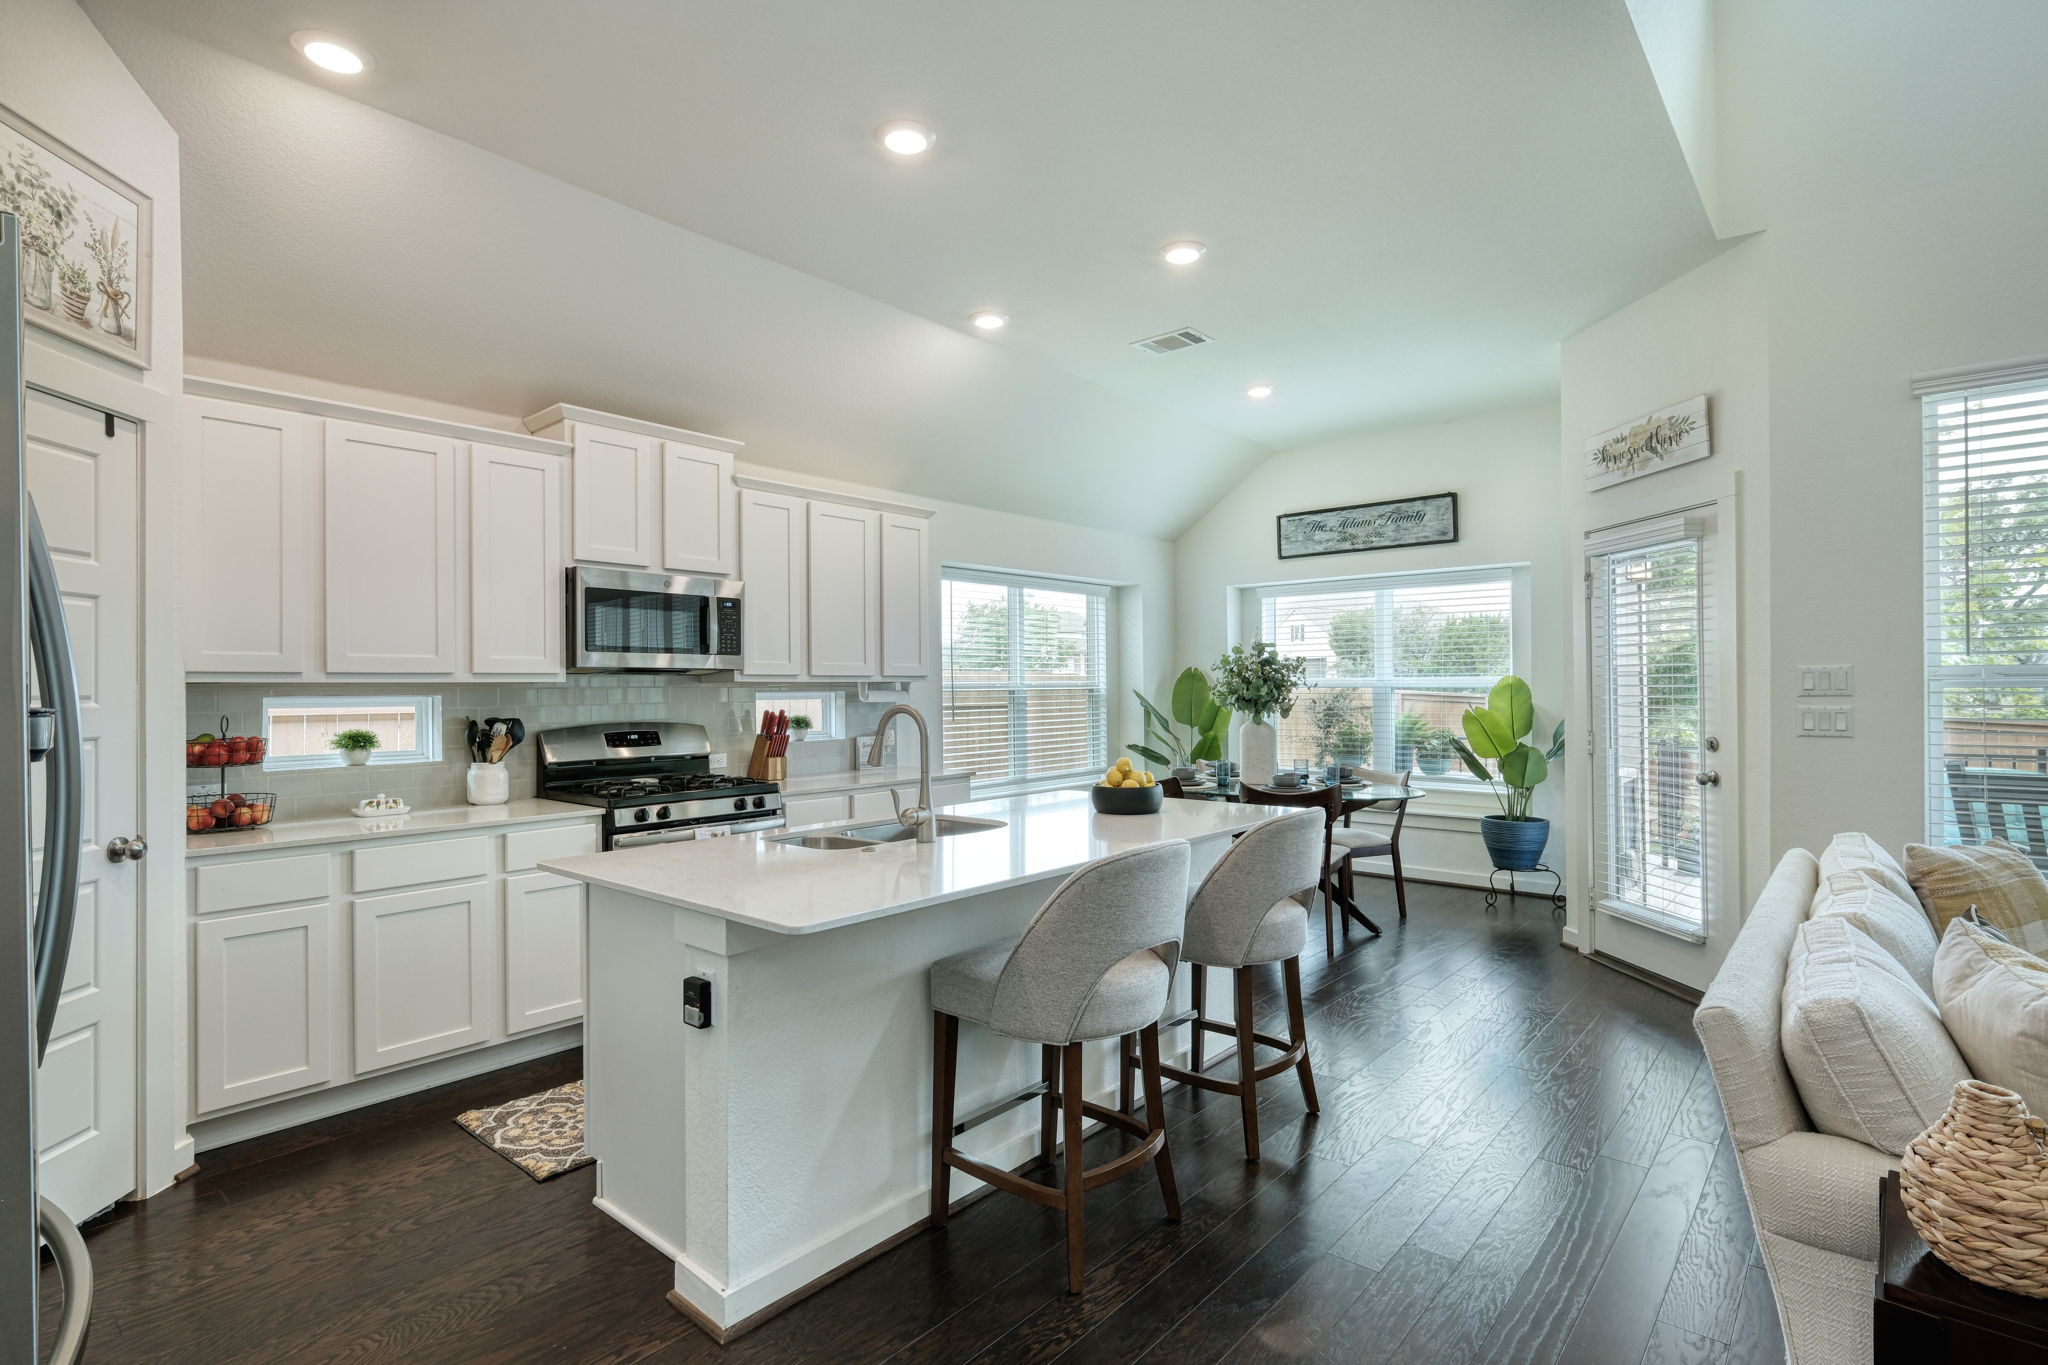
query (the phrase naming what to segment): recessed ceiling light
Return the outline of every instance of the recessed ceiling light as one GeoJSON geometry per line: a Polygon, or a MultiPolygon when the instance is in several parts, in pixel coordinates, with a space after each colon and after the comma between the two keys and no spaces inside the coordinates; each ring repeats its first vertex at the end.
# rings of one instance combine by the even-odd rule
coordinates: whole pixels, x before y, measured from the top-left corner
{"type": "Polygon", "coordinates": [[[883,124],[877,130],[877,138],[886,149],[900,156],[909,157],[922,154],[935,144],[936,135],[929,127],[915,121],[899,120],[883,124]]]}
{"type": "Polygon", "coordinates": [[[1202,243],[1191,241],[1181,241],[1168,244],[1160,249],[1160,255],[1166,262],[1176,265],[1188,265],[1197,261],[1205,254],[1206,248],[1202,243]]]}
{"type": "Polygon", "coordinates": [[[332,34],[313,30],[301,30],[291,35],[291,42],[309,61],[331,72],[348,75],[359,74],[370,69],[373,63],[369,55],[332,34]]]}
{"type": "Polygon", "coordinates": [[[1260,383],[1249,386],[1245,391],[1247,397],[1257,400],[1270,397],[1275,390],[1271,384],[1260,383]]]}
{"type": "Polygon", "coordinates": [[[978,329],[986,331],[996,331],[1006,326],[1009,319],[1007,314],[991,310],[981,310],[970,315],[970,322],[978,329]]]}

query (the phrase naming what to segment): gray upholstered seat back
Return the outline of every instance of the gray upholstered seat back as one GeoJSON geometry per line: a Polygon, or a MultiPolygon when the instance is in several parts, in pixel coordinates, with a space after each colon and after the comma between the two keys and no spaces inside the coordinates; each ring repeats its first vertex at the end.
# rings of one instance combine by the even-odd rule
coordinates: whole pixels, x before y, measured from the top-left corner
{"type": "Polygon", "coordinates": [[[1325,820],[1322,811],[1310,809],[1268,821],[1240,835],[1209,872],[1188,906],[1184,950],[1189,961],[1219,966],[1245,965],[1254,935],[1278,901],[1312,892],[1320,880],[1325,820]]]}
{"type": "Polygon", "coordinates": [[[1734,1143],[1741,1152],[1811,1126],[1787,1067],[1780,1042],[1782,990],[1793,940],[1806,919],[1819,881],[1819,864],[1810,852],[1796,848],[1785,854],[1742,926],[1695,1014],[1695,1025],[1711,1068],[1734,1143]]]}
{"type": "Polygon", "coordinates": [[[1183,933],[1190,852],[1185,841],[1173,841],[1113,855],[1077,870],[1058,887],[1028,925],[998,977],[989,1024],[996,1032],[1014,1037],[1054,1040],[1078,1037],[1083,1015],[1105,977],[1127,959],[1141,953],[1154,953],[1167,970],[1145,975],[1158,983],[1157,998],[1133,999],[1115,1011],[1120,1017],[1105,1022],[1099,1010],[1091,1018],[1091,1036],[1116,1036],[1155,1023],[1163,1012],[1183,933]]]}

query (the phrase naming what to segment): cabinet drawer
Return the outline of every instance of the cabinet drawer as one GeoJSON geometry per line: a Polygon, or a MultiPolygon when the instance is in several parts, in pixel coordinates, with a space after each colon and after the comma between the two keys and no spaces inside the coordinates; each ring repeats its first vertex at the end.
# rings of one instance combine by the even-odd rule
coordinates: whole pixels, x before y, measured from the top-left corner
{"type": "Polygon", "coordinates": [[[505,871],[509,873],[530,870],[542,861],[596,852],[598,842],[597,825],[593,822],[569,826],[511,832],[504,835],[505,871]]]}
{"type": "Polygon", "coordinates": [[[792,827],[846,821],[849,817],[849,802],[845,794],[789,798],[785,800],[785,816],[787,825],[792,827]]]}
{"type": "MultiPolygon", "coordinates": [[[[888,788],[855,791],[851,797],[851,818],[857,821],[884,821],[894,819],[896,810],[888,788]]],[[[915,788],[901,789],[905,806],[915,803],[915,788]]]]}
{"type": "Polygon", "coordinates": [[[491,872],[489,838],[470,837],[366,848],[354,851],[352,889],[359,893],[397,887],[484,876],[491,872]]]}
{"type": "Polygon", "coordinates": [[[207,862],[196,869],[195,909],[200,914],[326,898],[329,891],[329,856],[317,855],[244,861],[207,862]]]}

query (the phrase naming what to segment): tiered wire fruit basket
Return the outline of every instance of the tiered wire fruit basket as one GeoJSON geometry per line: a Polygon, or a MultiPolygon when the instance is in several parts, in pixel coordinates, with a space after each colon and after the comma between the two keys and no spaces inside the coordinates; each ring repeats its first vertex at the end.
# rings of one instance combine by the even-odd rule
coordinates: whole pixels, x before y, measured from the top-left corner
{"type": "Polygon", "coordinates": [[[262,737],[227,737],[228,717],[222,716],[216,733],[186,741],[186,765],[189,771],[219,771],[217,784],[188,785],[186,828],[191,834],[246,829],[269,823],[275,809],[276,793],[230,790],[229,770],[262,766],[268,745],[262,737]]]}

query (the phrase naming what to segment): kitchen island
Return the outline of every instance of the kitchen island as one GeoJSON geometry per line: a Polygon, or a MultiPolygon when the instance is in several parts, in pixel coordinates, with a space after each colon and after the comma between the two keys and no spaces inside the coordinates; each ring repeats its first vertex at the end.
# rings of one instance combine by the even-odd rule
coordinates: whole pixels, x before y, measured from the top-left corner
{"type": "MultiPolygon", "coordinates": [[[[930,1173],[930,1019],[926,969],[937,958],[1019,933],[1061,878],[1093,859],[1167,840],[1187,839],[1198,879],[1237,833],[1287,809],[1171,800],[1157,816],[1098,816],[1082,790],[967,803],[940,813],[1002,824],[937,839],[835,849],[806,848],[761,834],[658,845],[549,861],[545,869],[587,882],[586,1143],[599,1162],[597,1204],[675,1262],[673,1301],[721,1341],[730,1338],[920,1228],[926,1219],[930,1173]],[[693,976],[711,982],[709,1028],[685,1023],[684,982],[693,976]]],[[[967,1027],[960,1038],[960,1112],[967,1113],[1039,1079],[1038,1048],[967,1027]]],[[[973,1132],[974,1154],[1003,1168],[1021,1165],[1036,1151],[1036,1108],[1027,1105],[973,1132]]],[[[1090,1049],[1089,1097],[1114,1105],[1117,1077],[1113,1041],[1090,1049]]],[[[979,1186],[956,1175],[956,1199],[979,1186]]]]}

